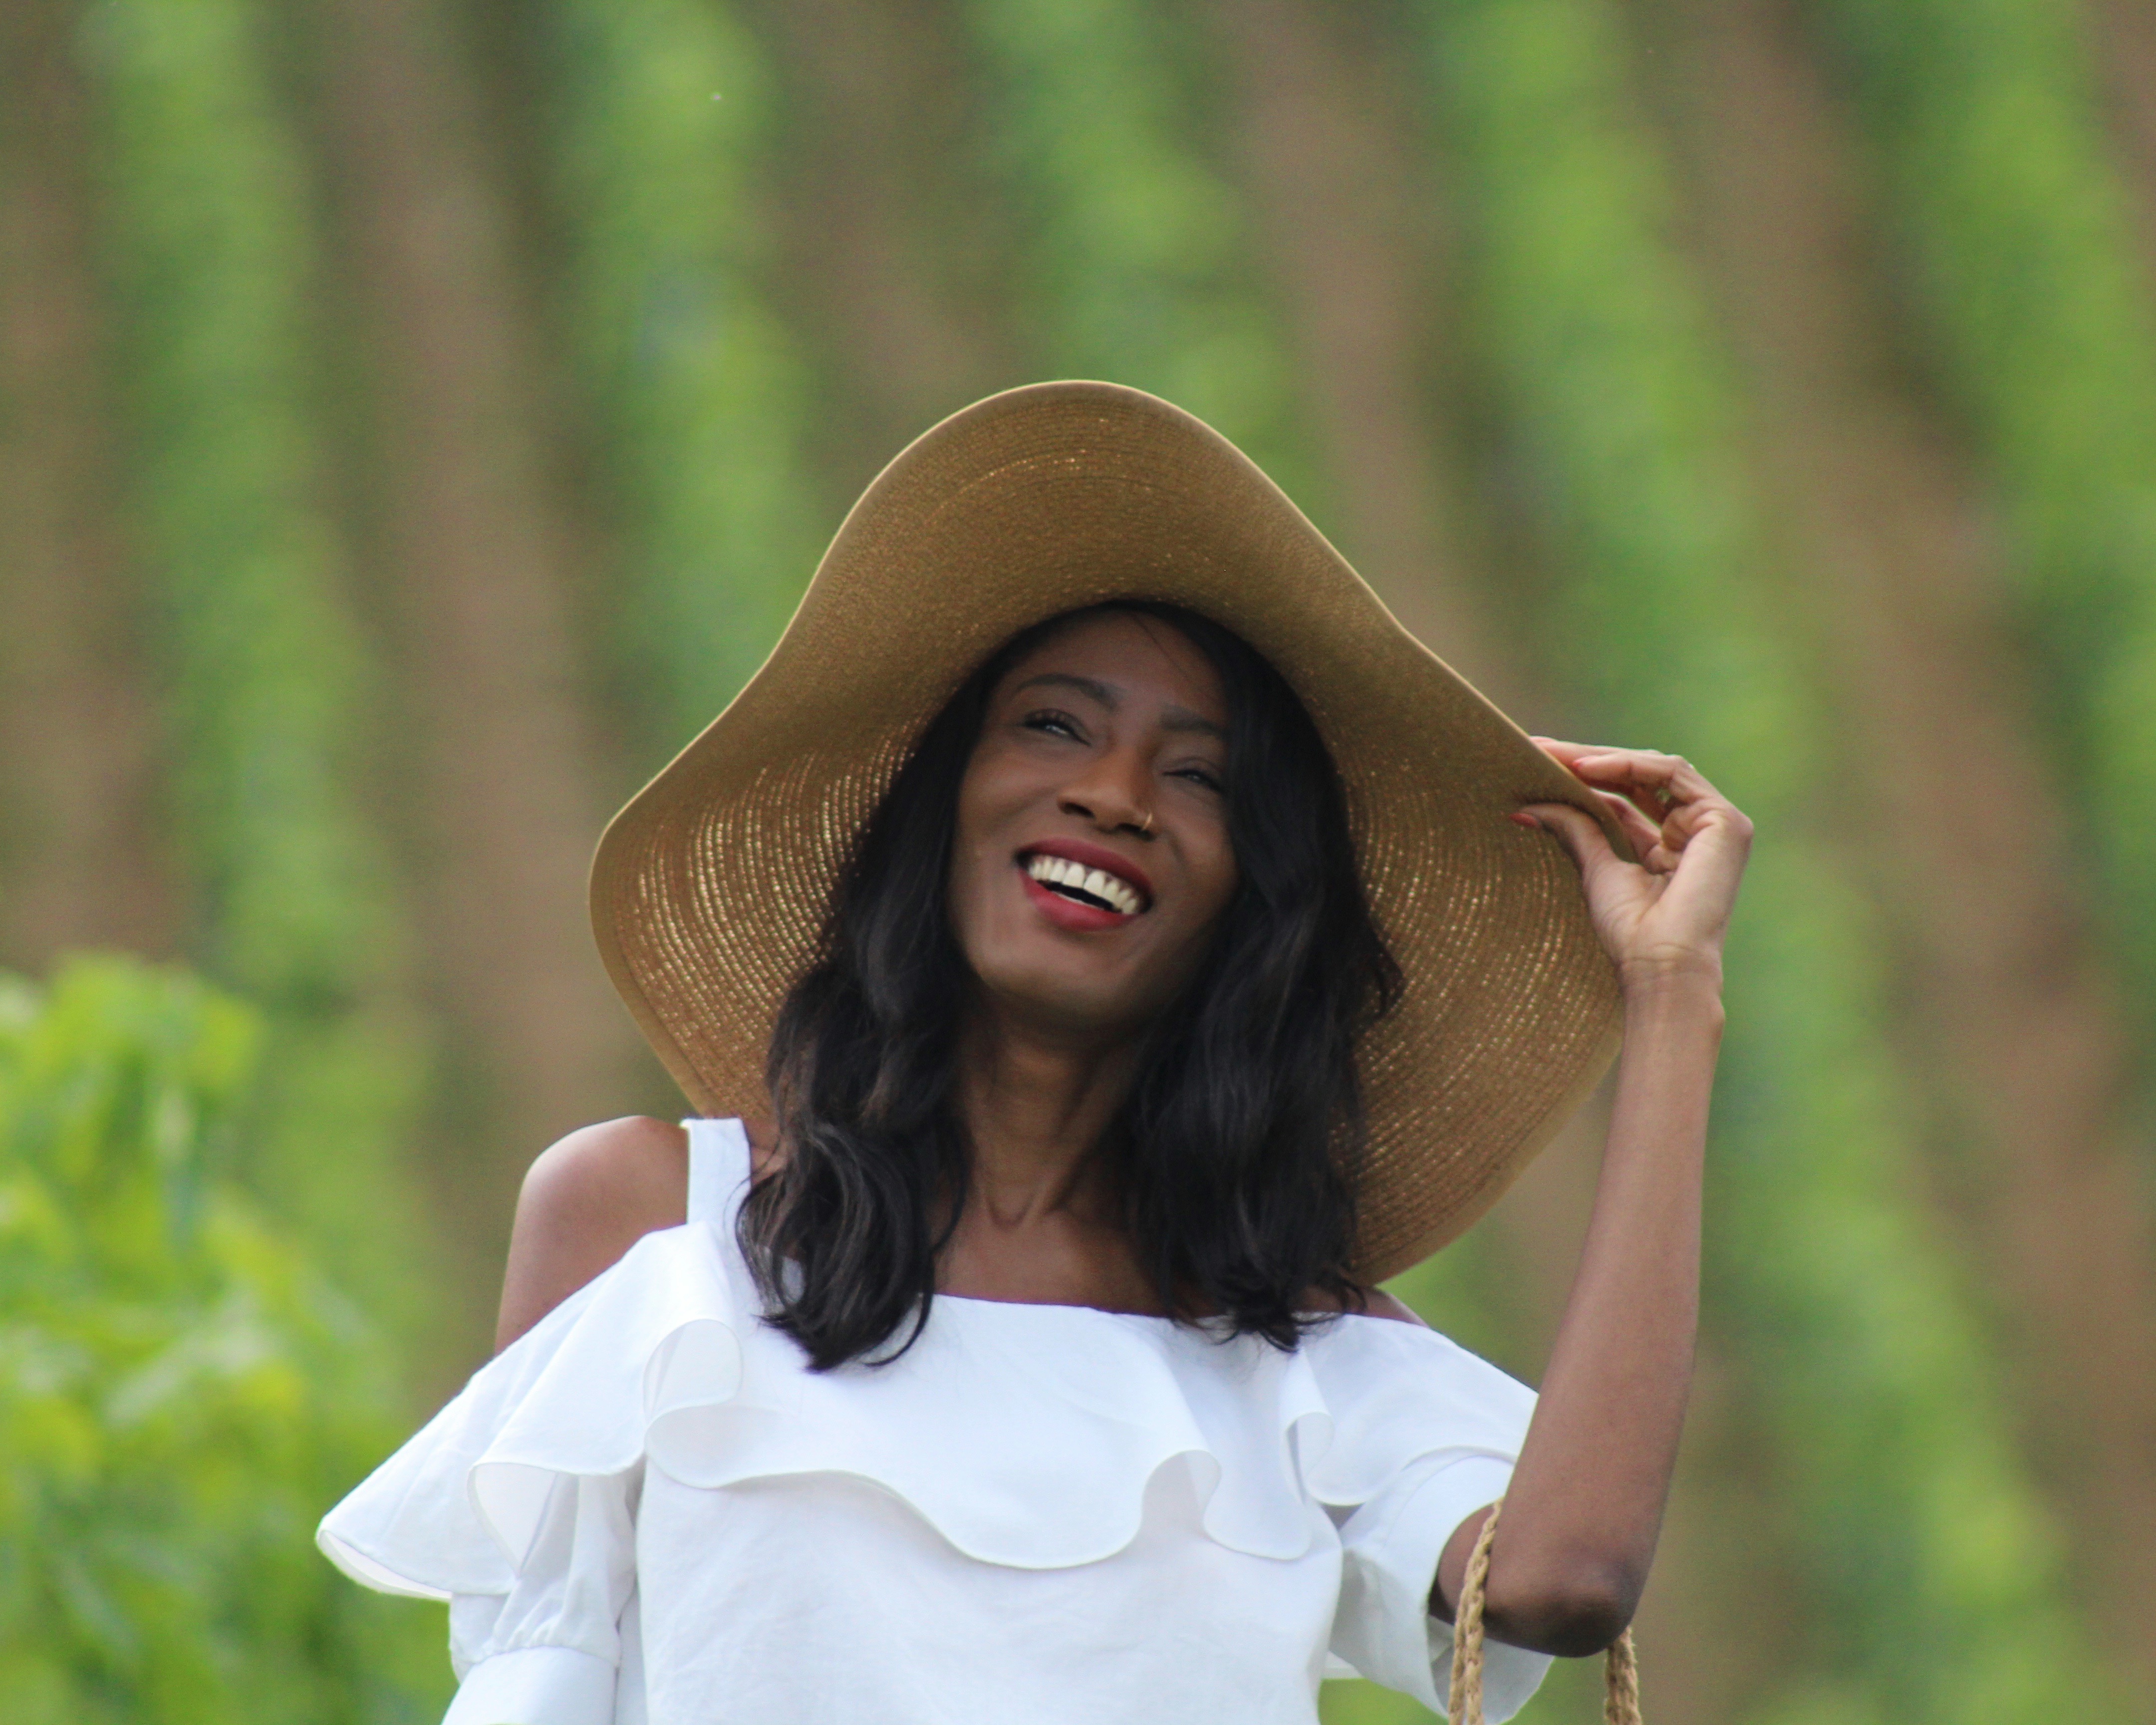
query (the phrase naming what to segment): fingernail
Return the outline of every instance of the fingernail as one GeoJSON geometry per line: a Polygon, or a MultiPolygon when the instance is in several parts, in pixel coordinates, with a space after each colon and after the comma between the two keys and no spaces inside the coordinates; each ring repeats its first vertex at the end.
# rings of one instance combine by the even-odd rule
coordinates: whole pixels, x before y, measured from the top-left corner
{"type": "Polygon", "coordinates": [[[1512,821],[1525,827],[1539,829],[1543,824],[1537,817],[1523,810],[1512,812],[1507,818],[1512,821]]]}

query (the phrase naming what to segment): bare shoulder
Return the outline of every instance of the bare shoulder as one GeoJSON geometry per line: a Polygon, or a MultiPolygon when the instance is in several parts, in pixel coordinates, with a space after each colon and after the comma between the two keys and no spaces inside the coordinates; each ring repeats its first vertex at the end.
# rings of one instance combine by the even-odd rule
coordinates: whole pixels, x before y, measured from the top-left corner
{"type": "Polygon", "coordinates": [[[562,1300],[618,1261],[645,1234],[681,1224],[686,1216],[687,1134],[680,1126],[646,1117],[628,1117],[581,1128],[553,1144],[535,1161],[524,1179],[517,1205],[496,1332],[497,1350],[522,1335],[562,1300]]]}
{"type": "MultiPolygon", "coordinates": [[[[550,1146],[531,1165],[520,1191],[495,1339],[497,1351],[516,1340],[569,1296],[618,1262],[644,1235],[683,1224],[687,1205],[688,1134],[680,1124],[634,1115],[581,1128],[550,1146]]],[[[759,1117],[744,1117],[756,1177],[761,1178],[775,1166],[773,1128],[759,1117]]]]}
{"type": "Polygon", "coordinates": [[[1369,1291],[1364,1315],[1405,1323],[1419,1327],[1429,1327],[1424,1320],[1404,1302],[1382,1288],[1374,1288],[1369,1291]]]}

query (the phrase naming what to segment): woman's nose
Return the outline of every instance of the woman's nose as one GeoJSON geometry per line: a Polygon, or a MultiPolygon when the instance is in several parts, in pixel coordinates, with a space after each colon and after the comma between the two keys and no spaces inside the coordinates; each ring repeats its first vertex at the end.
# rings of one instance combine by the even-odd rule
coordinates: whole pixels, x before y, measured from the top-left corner
{"type": "Polygon", "coordinates": [[[1108,750],[1093,757],[1086,773],[1065,787],[1058,802],[1063,811],[1110,830],[1126,828],[1141,834],[1150,831],[1152,813],[1147,793],[1150,788],[1150,773],[1134,751],[1108,750]]]}

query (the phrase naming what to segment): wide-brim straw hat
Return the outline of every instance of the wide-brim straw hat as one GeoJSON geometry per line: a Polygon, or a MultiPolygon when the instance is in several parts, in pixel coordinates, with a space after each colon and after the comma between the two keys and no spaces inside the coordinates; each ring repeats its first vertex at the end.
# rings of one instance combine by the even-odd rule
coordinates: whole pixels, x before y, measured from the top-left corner
{"type": "Polygon", "coordinates": [[[596,938],[614,982],[662,1062],[704,1113],[759,1111],[767,1044],[781,1001],[810,959],[847,849],[924,727],[983,659],[1019,629],[1056,613],[1118,598],[1173,602],[1226,624],[1276,665],[1308,708],[1338,765],[1369,901],[1405,977],[1403,995],[1361,1050],[1370,1134],[1360,1200],[1358,1273],[1380,1280],[1435,1250],[1482,1214],[1590,1090],[1616,1048],[1621,1007],[1612,967],[1589,923],[1577,871],[1554,838],[1506,819],[1525,802],[1564,800],[1592,812],[1630,854],[1599,801],[1406,630],[1289,499],[1243,453],[1193,416],[1139,390],[1066,381],[1014,389],[968,407],[924,434],[887,466],[848,515],[772,655],[732,705],[620,812],[600,842],[591,883],[596,938]]]}

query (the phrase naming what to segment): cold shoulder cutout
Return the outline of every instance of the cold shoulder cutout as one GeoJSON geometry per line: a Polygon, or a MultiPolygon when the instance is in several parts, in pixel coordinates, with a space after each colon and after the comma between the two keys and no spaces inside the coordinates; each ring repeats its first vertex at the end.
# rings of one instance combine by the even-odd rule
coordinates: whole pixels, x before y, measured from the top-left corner
{"type": "MultiPolygon", "coordinates": [[[[685,1219],[643,1236],[480,1371],[463,1393],[324,1520],[320,1538],[332,1560],[370,1586],[451,1600],[453,1654],[464,1685],[445,1725],[762,1725],[762,1722],[1061,1725],[1141,1716],[1160,1725],[1314,1725],[1319,1677],[1353,1669],[1438,1707],[1448,1677],[1450,1635],[1427,1609],[1439,1555],[1463,1519],[1503,1492],[1534,1402],[1529,1390],[1426,1327],[1349,1312],[1321,1325],[1292,1353],[1155,1317],[938,1296],[916,1344],[889,1363],[808,1372],[796,1345],[764,1323],[732,1227],[752,1168],[747,1135],[737,1121],[689,1122],[685,1219]]],[[[1548,1661],[1491,1643],[1484,1682],[1491,1725],[1525,1703],[1548,1661]]]]}

